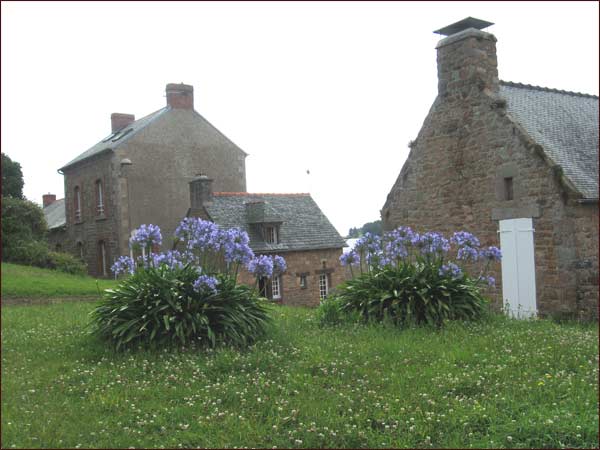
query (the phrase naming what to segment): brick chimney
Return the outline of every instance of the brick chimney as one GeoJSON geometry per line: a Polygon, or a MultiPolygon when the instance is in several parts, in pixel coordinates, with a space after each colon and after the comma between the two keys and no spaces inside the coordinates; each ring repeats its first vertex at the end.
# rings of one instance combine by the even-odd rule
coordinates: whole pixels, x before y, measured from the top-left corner
{"type": "Polygon", "coordinates": [[[209,179],[206,175],[200,174],[193,179],[193,180],[189,182],[190,194],[190,203],[191,209],[201,209],[205,205],[211,203],[213,198],[213,179],[209,179]]]}
{"type": "Polygon", "coordinates": [[[496,48],[496,39],[494,35],[480,30],[494,24],[485,21],[469,17],[434,32],[446,36],[437,44],[438,84],[438,96],[443,97],[457,97],[464,98],[485,91],[489,93],[497,93],[499,88],[496,48]]]}
{"type": "Polygon", "coordinates": [[[193,95],[193,86],[189,85],[181,84],[169,83],[166,87],[167,105],[175,109],[187,109],[191,110],[194,106],[193,95]]]}
{"type": "Polygon", "coordinates": [[[131,114],[117,113],[111,113],[111,129],[112,133],[114,133],[121,130],[127,126],[135,121],[135,116],[131,114]]]}
{"type": "Polygon", "coordinates": [[[43,206],[44,208],[50,205],[56,201],[56,195],[48,193],[48,194],[43,195],[43,206]]]}

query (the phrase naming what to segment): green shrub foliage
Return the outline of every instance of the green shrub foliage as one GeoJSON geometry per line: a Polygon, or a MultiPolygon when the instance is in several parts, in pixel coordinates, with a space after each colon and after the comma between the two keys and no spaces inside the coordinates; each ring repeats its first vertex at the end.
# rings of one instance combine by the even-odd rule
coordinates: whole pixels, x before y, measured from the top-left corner
{"type": "Polygon", "coordinates": [[[70,254],[58,252],[51,252],[48,253],[48,267],[59,271],[75,275],[80,275],[82,276],[87,274],[87,269],[85,264],[79,259],[70,254]]]}
{"type": "Polygon", "coordinates": [[[126,276],[115,289],[106,291],[101,305],[92,314],[93,331],[117,349],[135,346],[156,347],[171,345],[203,345],[213,347],[220,345],[248,346],[264,334],[270,321],[266,302],[254,288],[237,284],[237,276],[241,266],[246,266],[257,278],[285,272],[285,261],[279,256],[255,256],[250,248],[248,234],[238,229],[222,230],[213,223],[194,218],[186,218],[176,230],[175,235],[182,251],[174,250],[164,253],[153,253],[153,248],[163,242],[160,230],[156,225],[141,225],[131,239],[132,246],[138,246],[146,250],[146,255],[134,260],[128,256],[120,256],[111,267],[116,276],[126,276]]]}
{"type": "Polygon", "coordinates": [[[219,290],[194,290],[193,285],[198,276],[197,268],[189,264],[182,268],[172,267],[163,264],[158,267],[151,267],[136,271],[132,276],[123,280],[117,288],[105,291],[103,303],[92,314],[94,331],[117,349],[134,346],[155,347],[197,344],[213,347],[222,344],[244,347],[252,343],[264,333],[269,321],[267,306],[254,290],[246,286],[237,285],[231,277],[218,275],[219,290]]]}
{"type": "Polygon", "coordinates": [[[340,314],[358,313],[363,320],[379,322],[390,321],[396,325],[417,324],[443,325],[447,320],[475,320],[481,318],[488,309],[486,300],[482,294],[481,283],[492,286],[496,280],[483,274],[491,263],[500,259],[500,250],[495,247],[481,247],[478,239],[468,232],[456,232],[449,240],[436,231],[419,234],[407,227],[401,227],[381,237],[367,234],[358,241],[354,249],[340,258],[343,265],[349,266],[350,271],[357,276],[338,287],[335,300],[321,305],[319,314],[330,321],[338,320],[335,312],[330,310],[337,307],[340,314]],[[476,268],[479,261],[484,265],[476,276],[468,275],[467,268],[476,268]],[[454,258],[451,250],[455,250],[454,258]]]}

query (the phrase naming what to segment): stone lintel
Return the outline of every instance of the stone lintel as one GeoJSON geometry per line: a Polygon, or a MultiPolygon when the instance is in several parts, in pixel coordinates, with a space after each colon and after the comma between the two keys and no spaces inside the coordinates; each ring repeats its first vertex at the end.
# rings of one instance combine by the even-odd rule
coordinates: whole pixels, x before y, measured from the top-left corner
{"type": "Polygon", "coordinates": [[[525,205],[523,206],[514,207],[496,208],[492,208],[492,220],[502,220],[518,218],[537,218],[541,216],[541,210],[539,205],[525,205]]]}

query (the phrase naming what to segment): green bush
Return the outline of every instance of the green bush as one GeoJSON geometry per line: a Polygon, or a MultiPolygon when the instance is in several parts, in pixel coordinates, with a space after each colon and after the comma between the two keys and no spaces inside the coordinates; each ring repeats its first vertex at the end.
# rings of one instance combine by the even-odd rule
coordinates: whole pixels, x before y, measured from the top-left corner
{"type": "Polygon", "coordinates": [[[49,252],[48,257],[49,255],[48,262],[49,268],[57,270],[66,273],[83,276],[87,274],[87,268],[85,264],[79,259],[70,254],[58,252],[49,252]]]}
{"type": "Polygon", "coordinates": [[[14,263],[45,268],[51,268],[50,256],[50,252],[46,243],[42,241],[30,240],[23,240],[12,241],[10,245],[3,248],[3,260],[14,263]]]}
{"type": "Polygon", "coordinates": [[[233,278],[218,274],[218,291],[205,290],[197,291],[192,287],[199,276],[196,268],[190,265],[179,267],[162,264],[158,266],[139,269],[132,275],[124,280],[114,289],[105,291],[102,303],[92,312],[92,327],[94,333],[117,349],[139,346],[151,347],[198,344],[213,347],[224,344],[242,347],[251,344],[264,334],[270,321],[266,304],[253,289],[237,284],[233,278]]]}
{"type": "MultiPolygon", "coordinates": [[[[440,276],[436,266],[424,264],[404,264],[397,267],[387,266],[359,276],[342,284],[338,289],[337,298],[324,303],[328,309],[338,305],[342,313],[358,312],[363,320],[381,322],[388,319],[396,325],[419,324],[441,325],[448,320],[470,320],[480,318],[487,312],[486,301],[480,293],[476,283],[466,275],[456,278],[449,276],[440,276]]],[[[332,311],[325,311],[322,315],[335,319],[337,314],[332,311]]]]}
{"type": "Polygon", "coordinates": [[[47,225],[41,208],[31,201],[8,197],[2,197],[2,238],[3,260],[5,260],[6,251],[12,248],[17,243],[24,241],[40,241],[44,240],[47,232],[47,225]]]}

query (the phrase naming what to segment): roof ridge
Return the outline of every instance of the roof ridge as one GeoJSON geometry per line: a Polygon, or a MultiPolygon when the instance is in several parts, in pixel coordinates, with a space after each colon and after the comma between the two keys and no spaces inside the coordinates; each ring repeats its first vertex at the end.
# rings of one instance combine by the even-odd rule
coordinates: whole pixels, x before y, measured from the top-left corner
{"type": "Polygon", "coordinates": [[[531,89],[545,92],[549,92],[569,95],[587,98],[593,98],[598,99],[599,97],[595,95],[577,92],[557,89],[527,84],[523,83],[500,80],[500,84],[502,85],[519,88],[531,89]]]}
{"type": "Polygon", "coordinates": [[[310,193],[260,193],[238,192],[214,192],[213,195],[218,196],[263,196],[267,195],[272,196],[310,196],[310,193]]]}

